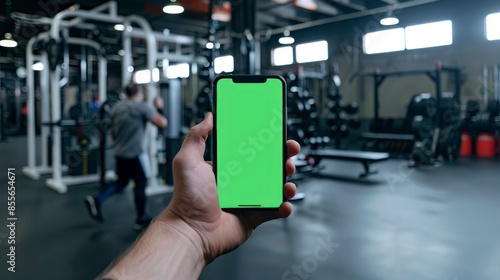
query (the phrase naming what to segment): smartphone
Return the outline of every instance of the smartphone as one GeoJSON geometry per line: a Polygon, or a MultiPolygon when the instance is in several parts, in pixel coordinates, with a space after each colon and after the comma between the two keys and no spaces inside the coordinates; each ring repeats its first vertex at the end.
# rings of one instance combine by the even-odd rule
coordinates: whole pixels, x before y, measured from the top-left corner
{"type": "Polygon", "coordinates": [[[283,189],[286,178],[285,164],[286,160],[286,82],[281,76],[271,75],[219,75],[214,79],[213,110],[214,122],[213,137],[214,171],[216,178],[219,203],[221,208],[229,210],[246,209],[278,209],[284,200],[283,189]]]}

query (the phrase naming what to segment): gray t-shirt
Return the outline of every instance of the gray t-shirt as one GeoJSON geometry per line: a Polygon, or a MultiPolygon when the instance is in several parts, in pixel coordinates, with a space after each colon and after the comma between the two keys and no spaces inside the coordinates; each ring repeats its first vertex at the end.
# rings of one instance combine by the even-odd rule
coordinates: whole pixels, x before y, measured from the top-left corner
{"type": "Polygon", "coordinates": [[[110,113],[110,117],[112,122],[112,133],[114,141],[115,156],[127,158],[133,158],[138,156],[144,152],[145,130],[147,122],[151,120],[155,114],[155,111],[145,103],[127,99],[119,102],[113,107],[110,113]]]}

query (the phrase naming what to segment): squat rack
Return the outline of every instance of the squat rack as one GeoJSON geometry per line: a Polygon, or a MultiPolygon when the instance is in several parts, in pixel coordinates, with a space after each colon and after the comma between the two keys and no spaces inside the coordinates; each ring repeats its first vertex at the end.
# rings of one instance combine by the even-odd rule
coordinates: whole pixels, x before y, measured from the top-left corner
{"type": "MultiPolygon", "coordinates": [[[[85,183],[98,180],[98,176],[80,176],[76,178],[63,177],[62,173],[67,167],[61,165],[61,127],[53,124],[52,131],[52,162],[50,167],[48,160],[47,139],[50,129],[46,126],[42,126],[42,142],[41,149],[42,165],[36,166],[36,157],[34,103],[34,73],[31,67],[35,61],[41,61],[45,66],[41,74],[41,91],[42,107],[48,108],[51,103],[53,108],[60,108],[59,88],[61,71],[67,76],[68,68],[62,70],[60,64],[53,69],[49,69],[48,57],[45,51],[39,56],[33,55],[33,47],[36,42],[41,41],[54,40],[57,44],[63,40],[70,44],[86,45],[98,50],[102,48],[95,42],[81,38],[69,38],[67,29],[78,27],[90,29],[92,25],[84,21],[95,21],[108,24],[121,23],[126,27],[122,34],[125,54],[122,60],[122,81],[124,85],[132,79],[132,72],[128,69],[132,64],[132,38],[140,38],[145,39],[147,46],[147,66],[151,81],[147,84],[148,98],[147,102],[151,105],[158,92],[157,84],[152,77],[158,59],[163,59],[164,69],[168,65],[168,61],[179,61],[192,62],[200,60],[194,55],[186,55],[181,53],[178,47],[172,53],[164,45],[163,52],[159,53],[157,44],[161,42],[166,43],[186,44],[205,43],[204,39],[197,39],[187,36],[166,33],[154,32],[148,22],[143,18],[135,15],[121,16],[117,14],[117,1],[110,1],[90,10],[82,10],[71,8],[60,12],[53,19],[43,18],[38,19],[43,24],[50,25],[50,30],[34,37],[29,41],[26,55],[28,75],[27,79],[28,83],[28,165],[22,169],[24,174],[33,179],[38,179],[40,174],[52,173],[52,177],[46,181],[47,186],[60,193],[67,192],[67,185],[85,183]],[[137,24],[139,28],[129,29],[132,23],[137,24]]],[[[149,123],[147,129],[147,151],[150,155],[151,177],[146,191],[148,195],[157,194],[172,191],[171,187],[158,185],[157,177],[156,139],[157,129],[149,123]]],[[[100,100],[104,103],[106,96],[106,62],[103,55],[99,62],[99,90],[100,100]]],[[[42,123],[56,123],[61,120],[61,114],[59,110],[50,111],[45,109],[42,113],[42,123]]],[[[64,61],[69,60],[65,52],[64,61]]],[[[170,130],[175,126],[170,125],[170,130]]]]}
{"type": "Polygon", "coordinates": [[[442,81],[442,73],[445,72],[450,73],[454,75],[455,92],[454,97],[460,104],[460,98],[461,86],[460,82],[461,74],[461,70],[457,67],[447,66],[443,66],[439,60],[435,65],[435,69],[412,70],[388,72],[380,72],[380,68],[375,68],[374,72],[359,72],[352,75],[350,79],[351,83],[355,78],[368,76],[373,77],[374,83],[374,119],[377,120],[380,118],[380,87],[388,77],[414,75],[427,75],[435,85],[436,92],[437,120],[438,127],[442,127],[442,117],[444,112],[441,112],[441,108],[440,104],[443,92],[441,83],[442,81]]]}

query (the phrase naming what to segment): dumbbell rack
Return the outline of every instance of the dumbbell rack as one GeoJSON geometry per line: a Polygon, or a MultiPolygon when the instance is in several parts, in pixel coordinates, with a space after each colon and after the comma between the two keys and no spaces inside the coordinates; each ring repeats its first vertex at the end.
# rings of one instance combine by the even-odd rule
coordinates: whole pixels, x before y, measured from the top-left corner
{"type": "Polygon", "coordinates": [[[358,113],[359,109],[358,105],[355,103],[343,104],[340,92],[341,81],[338,72],[338,65],[334,64],[332,68],[332,73],[330,81],[330,88],[327,96],[329,100],[328,104],[329,110],[328,124],[331,129],[333,138],[333,146],[338,149],[342,147],[342,140],[348,137],[350,133],[350,129],[356,129],[360,127],[359,121],[355,119],[347,119],[344,115],[354,115],[358,113]]]}

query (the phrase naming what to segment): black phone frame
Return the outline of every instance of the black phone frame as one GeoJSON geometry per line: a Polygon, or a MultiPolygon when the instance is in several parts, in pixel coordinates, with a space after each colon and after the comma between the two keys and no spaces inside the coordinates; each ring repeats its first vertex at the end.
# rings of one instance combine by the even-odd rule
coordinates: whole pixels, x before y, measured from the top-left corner
{"type": "MultiPolygon", "coordinates": [[[[238,74],[231,75],[229,74],[222,74],[215,77],[212,86],[213,96],[212,94],[213,103],[212,101],[213,123],[212,140],[213,169],[217,185],[217,84],[220,79],[231,79],[236,83],[265,83],[269,79],[277,79],[281,81],[282,87],[282,123],[283,131],[282,135],[283,149],[283,158],[282,191],[282,202],[286,201],[283,190],[287,176],[286,171],[287,149],[286,145],[287,137],[287,87],[285,79],[279,75],[260,75],[238,74]]],[[[258,210],[259,211],[277,211],[280,207],[253,207],[226,208],[221,208],[222,210],[230,212],[237,212],[258,210]]]]}

